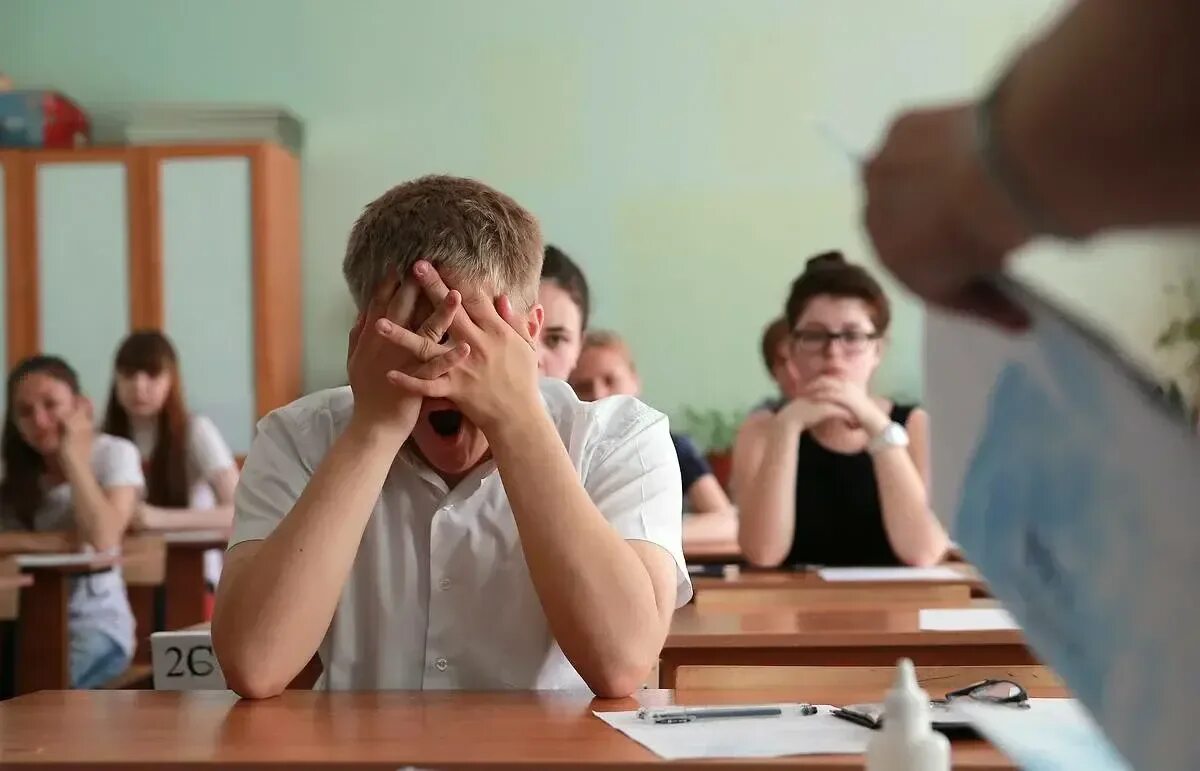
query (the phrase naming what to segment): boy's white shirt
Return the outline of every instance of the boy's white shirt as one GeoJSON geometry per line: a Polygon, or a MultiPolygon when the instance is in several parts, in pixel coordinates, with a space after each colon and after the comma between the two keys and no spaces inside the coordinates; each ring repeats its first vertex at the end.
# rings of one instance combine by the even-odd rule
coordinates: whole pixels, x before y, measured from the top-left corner
{"type": "MultiPolygon", "coordinates": [[[[555,642],[528,572],[514,518],[494,462],[488,461],[452,488],[406,450],[398,455],[367,525],[337,609],[319,651],[324,671],[317,687],[338,690],[391,689],[555,689],[587,687],[555,642]]],[[[613,397],[592,403],[581,402],[563,381],[542,379],[542,398],[589,496],[612,527],[626,539],[653,542],[670,554],[676,564],[678,608],[690,600],[692,592],[681,545],[682,494],[678,462],[664,416],[631,397],[613,397]]],[[[311,394],[262,418],[245,464],[235,499],[235,521],[230,546],[267,537],[296,502],[317,466],[351,417],[354,397],[348,386],[311,394]]]]}

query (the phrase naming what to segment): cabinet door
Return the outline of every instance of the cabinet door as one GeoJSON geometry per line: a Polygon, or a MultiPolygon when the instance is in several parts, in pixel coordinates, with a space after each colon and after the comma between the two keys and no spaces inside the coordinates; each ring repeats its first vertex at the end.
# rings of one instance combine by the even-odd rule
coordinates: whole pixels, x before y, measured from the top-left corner
{"type": "Polygon", "coordinates": [[[127,168],[123,162],[52,162],[38,162],[35,175],[37,215],[36,229],[39,263],[39,320],[42,352],[62,356],[78,371],[84,393],[94,400],[99,421],[107,404],[115,348],[129,330],[129,232],[127,202],[127,168]]]}
{"type": "Polygon", "coordinates": [[[158,164],[161,208],[164,329],[178,347],[189,409],[211,417],[236,455],[247,452],[254,432],[255,398],[251,183],[250,159],[239,157],[166,158],[158,164]]]}

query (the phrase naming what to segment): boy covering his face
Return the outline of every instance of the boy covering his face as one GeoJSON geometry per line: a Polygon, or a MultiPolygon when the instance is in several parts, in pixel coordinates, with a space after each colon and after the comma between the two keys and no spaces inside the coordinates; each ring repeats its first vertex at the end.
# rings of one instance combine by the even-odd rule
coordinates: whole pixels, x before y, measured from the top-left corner
{"type": "Polygon", "coordinates": [[[562,381],[540,380],[533,346],[543,317],[536,300],[543,250],[538,222],[511,198],[471,179],[427,177],[395,187],[367,207],[351,232],[343,270],[361,311],[348,341],[349,386],[311,394],[262,419],[235,500],[235,523],[212,626],[215,649],[230,687],[246,697],[277,695],[318,651],[324,671],[319,687],[331,689],[518,689],[588,687],[599,696],[626,696],[644,682],[662,647],[673,611],[692,595],[681,552],[680,475],[665,417],[631,398],[583,404],[562,381]]]}

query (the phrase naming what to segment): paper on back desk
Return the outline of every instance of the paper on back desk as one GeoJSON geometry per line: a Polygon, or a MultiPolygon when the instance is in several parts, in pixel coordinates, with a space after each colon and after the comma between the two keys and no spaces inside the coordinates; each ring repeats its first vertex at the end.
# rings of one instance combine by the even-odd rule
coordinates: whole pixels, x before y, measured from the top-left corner
{"type": "Polygon", "coordinates": [[[860,754],[865,752],[872,730],[832,716],[830,706],[820,706],[817,715],[801,716],[797,704],[779,704],[785,715],[777,717],[730,718],[679,724],[656,724],[638,719],[636,711],[616,712],[593,712],[597,717],[662,758],[672,760],[706,758],[762,758],[820,754],[860,754]]]}
{"type": "Polygon", "coordinates": [[[939,608],[937,609],[920,609],[919,614],[919,626],[922,631],[978,631],[1019,629],[1017,623],[1007,611],[999,608],[939,608]]]}
{"type": "Polygon", "coordinates": [[[978,731],[999,748],[1023,771],[1073,771],[1080,768],[1089,771],[1129,771],[1130,767],[1118,754],[1080,703],[1073,699],[1031,699],[1029,711],[959,700],[955,704],[978,731]]]}
{"type": "Polygon", "coordinates": [[[924,568],[912,567],[831,567],[818,569],[818,574],[821,579],[828,582],[885,582],[942,581],[965,580],[964,574],[960,569],[950,566],[933,566],[924,568]]]}
{"type": "Polygon", "coordinates": [[[1137,769],[1200,769],[1200,748],[1194,718],[1195,693],[1200,692],[1200,620],[1188,589],[1200,583],[1200,516],[1200,445],[1179,416],[1168,411],[1149,381],[1093,333],[1023,287],[1006,285],[1033,313],[1032,331],[1017,338],[969,321],[930,311],[926,325],[926,405],[939,422],[933,445],[934,505],[994,594],[1017,620],[1039,659],[1050,665],[1093,714],[1118,751],[1137,769]]]}

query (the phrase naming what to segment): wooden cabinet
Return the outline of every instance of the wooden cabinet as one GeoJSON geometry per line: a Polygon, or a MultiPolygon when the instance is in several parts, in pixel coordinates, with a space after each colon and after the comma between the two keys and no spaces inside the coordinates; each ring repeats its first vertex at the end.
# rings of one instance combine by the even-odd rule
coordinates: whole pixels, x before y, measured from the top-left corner
{"type": "Polygon", "coordinates": [[[299,222],[299,169],[297,159],[281,147],[265,144],[99,148],[70,151],[0,151],[0,247],[5,265],[0,303],[7,327],[1,347],[8,366],[37,351],[61,355],[78,368],[85,391],[102,411],[107,399],[114,351],[121,338],[132,329],[159,328],[171,336],[179,350],[189,407],[212,418],[237,454],[248,450],[255,420],[301,393],[301,292],[299,222]]]}

